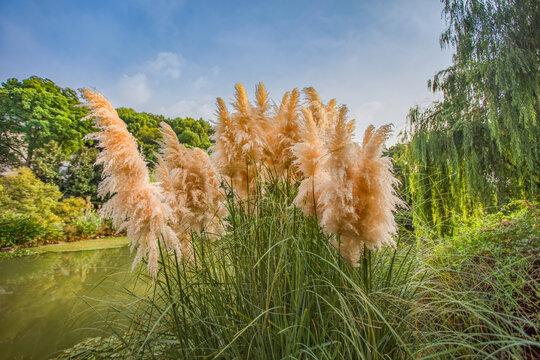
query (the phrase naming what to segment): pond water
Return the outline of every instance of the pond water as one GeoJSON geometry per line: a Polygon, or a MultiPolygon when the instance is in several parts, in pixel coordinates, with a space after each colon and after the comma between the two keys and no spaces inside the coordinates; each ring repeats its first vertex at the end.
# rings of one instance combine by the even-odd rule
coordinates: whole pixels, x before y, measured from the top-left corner
{"type": "Polygon", "coordinates": [[[127,247],[112,249],[57,253],[49,253],[37,256],[26,256],[14,258],[0,259],[0,359],[47,359],[57,354],[61,350],[72,346],[86,337],[111,336],[111,331],[97,312],[110,319],[111,303],[127,295],[121,295],[122,289],[133,290],[135,286],[140,287],[136,281],[136,274],[129,272],[133,258],[127,247]]]}

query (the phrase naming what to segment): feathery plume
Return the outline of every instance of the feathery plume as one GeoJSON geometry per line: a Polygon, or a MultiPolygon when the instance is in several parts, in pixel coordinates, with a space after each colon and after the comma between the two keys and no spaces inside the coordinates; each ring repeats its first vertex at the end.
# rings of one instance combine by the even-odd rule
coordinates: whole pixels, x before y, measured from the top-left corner
{"type": "Polygon", "coordinates": [[[289,171],[290,180],[294,180],[301,177],[301,173],[294,165],[294,154],[292,148],[293,145],[300,141],[300,124],[299,101],[299,93],[297,88],[290,92],[286,92],[283,97],[280,105],[274,117],[272,127],[268,129],[267,136],[267,157],[268,167],[275,172],[278,177],[283,176],[289,171]]]}
{"type": "Polygon", "coordinates": [[[230,185],[241,199],[245,200],[248,196],[248,189],[255,191],[255,182],[260,171],[260,167],[264,158],[264,149],[266,141],[265,125],[267,122],[266,113],[268,109],[268,102],[266,92],[261,82],[257,89],[257,107],[252,107],[248,100],[245,88],[240,84],[236,84],[235,100],[233,106],[236,112],[230,115],[223,100],[218,97],[218,122],[215,135],[216,144],[212,149],[211,159],[219,173],[227,178],[230,185]]]}
{"type": "Polygon", "coordinates": [[[292,151],[295,157],[294,164],[303,175],[303,179],[300,184],[297,196],[294,200],[294,204],[301,209],[306,216],[312,216],[319,215],[319,208],[317,205],[319,201],[320,193],[315,190],[319,188],[320,184],[325,182],[327,174],[320,170],[324,165],[324,142],[320,139],[318,130],[311,111],[306,108],[302,108],[303,124],[301,128],[300,135],[301,140],[292,146],[292,151]]]}
{"type": "Polygon", "coordinates": [[[190,149],[179,143],[176,133],[166,122],[160,124],[163,138],[156,168],[156,176],[160,180],[164,195],[164,201],[172,210],[172,218],[173,228],[179,238],[183,239],[182,249],[190,257],[191,249],[189,242],[189,230],[199,233],[204,229],[212,238],[224,232],[221,220],[228,214],[224,205],[225,195],[219,188],[219,181],[207,153],[198,148],[190,149]]]}
{"type": "Polygon", "coordinates": [[[87,102],[86,106],[91,110],[89,117],[94,119],[94,123],[101,131],[88,135],[88,138],[97,140],[103,149],[95,163],[103,165],[102,181],[99,186],[99,195],[103,197],[109,194],[110,198],[103,206],[100,211],[102,216],[111,218],[114,225],[119,231],[125,229],[131,241],[131,250],[137,249],[133,267],[143,259],[147,259],[149,272],[155,279],[158,269],[159,239],[163,240],[167,248],[180,252],[180,245],[174,232],[168,224],[172,214],[170,207],[162,203],[160,189],[154,184],[150,182],[146,163],[138,151],[135,138],[128,132],[126,124],[119,118],[113,107],[102,94],[83,88],[82,93],[87,102]]]}
{"type": "Polygon", "coordinates": [[[327,105],[324,104],[316,90],[312,87],[306,87],[303,91],[307,99],[307,107],[311,112],[315,123],[319,129],[320,133],[324,133],[326,128],[331,125],[335,115],[336,105],[336,100],[332,99],[327,105]]]}
{"type": "MultiPolygon", "coordinates": [[[[321,136],[320,129],[316,127],[313,113],[309,108],[303,109],[304,121],[304,130],[302,134],[302,142],[295,145],[294,150],[299,167],[306,178],[301,182],[298,195],[294,201],[295,205],[302,209],[305,215],[312,216],[316,213],[320,225],[325,231],[340,235],[342,244],[337,244],[343,257],[353,266],[357,266],[364,246],[370,249],[380,248],[385,245],[395,246],[392,236],[397,230],[393,214],[397,206],[402,206],[402,201],[396,196],[394,186],[397,182],[392,173],[392,164],[390,158],[382,157],[383,145],[391,130],[390,124],[376,130],[371,126],[367,128],[362,147],[353,141],[354,121],[346,120],[347,110],[344,106],[337,108],[331,102],[324,112],[320,112],[321,107],[316,108],[318,116],[322,113],[326,120],[326,131],[321,136]]],[[[317,98],[311,93],[312,98],[317,98]]]]}

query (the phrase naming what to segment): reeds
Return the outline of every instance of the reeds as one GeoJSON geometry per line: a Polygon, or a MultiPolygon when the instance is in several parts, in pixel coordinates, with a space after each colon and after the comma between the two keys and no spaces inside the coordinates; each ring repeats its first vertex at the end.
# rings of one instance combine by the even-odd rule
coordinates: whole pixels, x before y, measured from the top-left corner
{"type": "Polygon", "coordinates": [[[157,238],[161,238],[170,249],[191,257],[190,232],[201,233],[204,229],[214,237],[223,234],[222,218],[227,215],[222,203],[226,197],[220,190],[215,168],[239,199],[243,201],[257,193],[263,178],[264,169],[274,169],[278,179],[288,174],[288,182],[302,179],[294,204],[308,216],[316,216],[321,227],[329,233],[339,235],[340,241],[333,241],[350,265],[357,266],[361,251],[365,248],[372,249],[394,244],[392,236],[397,231],[392,211],[402,202],[395,196],[394,186],[398,181],[393,177],[390,159],[382,157],[382,147],[390,131],[390,125],[375,130],[372,126],[368,128],[362,146],[353,142],[354,122],[347,120],[347,107],[337,107],[334,99],[325,105],[313,88],[303,89],[307,99],[306,107],[301,109],[303,124],[299,120],[299,93],[297,89],[285,94],[273,117],[270,113],[269,98],[264,86],[261,82],[256,88],[256,100],[254,106],[249,102],[244,87],[237,83],[233,106],[236,111],[230,114],[222,98],[217,99],[219,121],[216,128],[216,144],[210,157],[200,149],[189,150],[179,143],[175,133],[166,123],[162,123],[163,142],[155,173],[160,184],[150,183],[146,165],[137,150],[135,141],[110,104],[99,94],[86,90],[84,94],[101,131],[93,136],[104,148],[99,160],[105,167],[100,193],[113,195],[104,207],[103,214],[110,215],[118,226],[126,228],[132,241],[132,248],[139,244],[136,261],[147,256],[151,273],[156,275],[157,238]]]}
{"type": "MultiPolygon", "coordinates": [[[[294,196],[283,186],[254,195],[265,198],[257,201],[260,205],[256,218],[245,215],[232,198],[228,201],[234,230],[227,232],[217,246],[207,241],[204,235],[194,237],[193,244],[197,268],[163,258],[163,272],[167,275],[157,279],[156,291],[144,298],[134,296],[129,302],[141,305],[125,316],[132,320],[128,341],[130,353],[136,358],[166,353],[169,358],[187,359],[196,358],[282,359],[288,358],[333,359],[410,359],[415,357],[410,342],[414,337],[414,314],[411,301],[417,288],[410,280],[414,275],[407,265],[415,258],[407,246],[398,250],[388,249],[373,259],[374,285],[370,294],[366,293],[362,285],[362,273],[344,263],[335,250],[328,242],[328,237],[313,220],[304,216],[290,205],[294,196]]],[[[268,183],[262,185],[273,187],[268,183]]]]}
{"type": "Polygon", "coordinates": [[[273,174],[275,178],[287,179],[293,181],[300,179],[302,174],[294,163],[295,158],[292,149],[295,144],[300,141],[300,120],[299,93],[298,89],[294,89],[290,92],[286,92],[282,98],[280,106],[276,109],[275,114],[271,121],[271,125],[268,129],[267,134],[267,147],[266,160],[268,169],[273,174]]]}
{"type": "Polygon", "coordinates": [[[102,94],[83,88],[82,93],[87,102],[86,106],[91,110],[89,116],[100,131],[89,135],[89,139],[97,140],[102,149],[95,164],[103,164],[102,180],[99,186],[99,196],[104,197],[110,195],[109,199],[100,210],[102,216],[111,218],[115,227],[120,231],[125,229],[131,241],[131,250],[137,249],[133,267],[143,259],[147,260],[149,273],[155,277],[158,271],[159,239],[170,249],[176,250],[180,254],[180,246],[175,233],[169,225],[172,215],[172,210],[162,199],[160,188],[154,183],[150,182],[148,170],[145,162],[138,150],[135,138],[128,132],[126,124],[119,118],[114,108],[102,94]]]}

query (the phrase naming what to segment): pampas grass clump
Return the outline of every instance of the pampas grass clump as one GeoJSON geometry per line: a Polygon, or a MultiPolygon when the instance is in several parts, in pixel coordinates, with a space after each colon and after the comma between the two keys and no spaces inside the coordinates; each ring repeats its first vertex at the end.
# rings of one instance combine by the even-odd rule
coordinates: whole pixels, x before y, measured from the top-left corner
{"type": "Polygon", "coordinates": [[[159,245],[157,239],[162,239],[167,247],[180,253],[180,247],[175,233],[169,225],[172,215],[172,210],[162,199],[160,188],[155,184],[150,182],[148,170],[144,160],[138,151],[135,138],[128,132],[126,124],[119,118],[114,108],[102,94],[83,88],[82,93],[87,102],[86,106],[91,110],[89,117],[94,119],[94,123],[101,131],[88,135],[89,139],[97,140],[102,149],[95,164],[103,164],[102,180],[99,186],[99,195],[103,197],[110,195],[110,199],[104,204],[100,211],[102,216],[111,218],[115,227],[120,231],[125,229],[131,241],[131,250],[137,249],[133,267],[143,259],[147,260],[149,273],[155,277],[158,270],[159,245]]]}
{"type": "Polygon", "coordinates": [[[300,109],[303,122],[299,120],[299,94],[297,89],[285,94],[273,118],[269,116],[270,104],[264,85],[260,83],[256,88],[256,103],[250,104],[243,86],[237,83],[234,105],[235,112],[230,114],[222,98],[217,99],[219,121],[216,128],[216,144],[210,157],[200,149],[188,149],[180,144],[174,131],[165,123],[161,124],[163,137],[156,172],[159,184],[150,183],[147,167],[137,149],[135,140],[113,108],[101,94],[87,90],[83,92],[100,132],[92,135],[104,149],[98,161],[104,165],[104,179],[100,185],[100,195],[113,195],[102,209],[102,214],[109,216],[120,229],[126,229],[132,242],[132,249],[138,246],[135,264],[145,257],[151,274],[157,274],[158,239],[163,239],[166,248],[191,257],[190,231],[201,233],[204,229],[211,236],[223,235],[222,218],[228,215],[224,205],[225,195],[219,188],[220,183],[216,171],[222,176],[241,201],[245,200],[256,193],[258,181],[263,181],[263,169],[275,169],[279,178],[288,173],[288,180],[302,179],[294,203],[307,216],[316,216],[320,226],[327,232],[338,235],[341,240],[333,242],[350,265],[357,266],[361,251],[395,244],[392,235],[397,232],[393,212],[401,202],[394,193],[394,186],[397,182],[392,173],[392,164],[389,158],[382,157],[382,149],[390,131],[390,126],[384,126],[377,130],[372,126],[367,129],[362,146],[353,141],[354,121],[347,120],[347,107],[337,107],[334,99],[325,105],[313,88],[303,89],[307,99],[306,107],[300,109]]]}
{"type": "Polygon", "coordinates": [[[325,152],[323,142],[319,135],[319,131],[311,111],[306,108],[302,108],[303,124],[300,133],[301,141],[297,143],[292,147],[292,151],[295,157],[294,163],[303,175],[303,179],[300,183],[299,187],[298,194],[294,200],[294,205],[301,209],[306,216],[312,217],[317,213],[319,216],[319,207],[316,206],[319,202],[320,191],[313,191],[321,186],[320,184],[326,182],[327,173],[321,171],[324,161],[323,156],[325,152]]]}

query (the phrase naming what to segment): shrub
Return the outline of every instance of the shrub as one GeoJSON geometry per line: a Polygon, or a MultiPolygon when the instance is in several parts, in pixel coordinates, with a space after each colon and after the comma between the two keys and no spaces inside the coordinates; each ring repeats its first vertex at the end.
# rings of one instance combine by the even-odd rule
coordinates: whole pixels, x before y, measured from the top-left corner
{"type": "Polygon", "coordinates": [[[2,196],[0,196],[0,208],[4,211],[12,211],[19,214],[30,215],[36,215],[42,218],[46,218],[54,214],[55,209],[62,194],[55,185],[45,184],[34,175],[30,169],[22,167],[17,169],[11,174],[0,179],[2,196]]]}
{"type": "Polygon", "coordinates": [[[76,218],[72,220],[71,224],[75,227],[76,231],[75,235],[81,238],[87,238],[92,236],[98,233],[102,227],[106,226],[98,214],[94,211],[88,211],[87,213],[76,218]]]}
{"type": "Polygon", "coordinates": [[[54,210],[56,215],[60,217],[65,221],[69,221],[84,215],[86,209],[87,209],[92,205],[83,199],[79,197],[71,197],[63,200],[59,202],[54,210]]]}
{"type": "Polygon", "coordinates": [[[540,288],[539,276],[540,234],[538,230],[540,223],[540,212],[536,206],[525,201],[517,201],[505,206],[497,213],[467,223],[461,226],[459,235],[428,244],[432,247],[424,262],[430,270],[429,280],[421,290],[418,302],[425,304],[419,317],[429,330],[428,338],[432,340],[424,344],[424,350],[429,353],[445,352],[453,358],[482,358],[525,359],[538,357],[540,330],[538,326],[538,312],[540,288]]]}
{"type": "Polygon", "coordinates": [[[62,194],[56,186],[42,183],[28,168],[19,168],[9,175],[0,179],[0,208],[2,212],[0,216],[0,246],[29,246],[52,241],[63,240],[66,235],[70,238],[82,237],[87,238],[99,232],[103,224],[93,212],[85,213],[90,205],[85,199],[73,197],[61,200],[62,194]]]}
{"type": "Polygon", "coordinates": [[[0,247],[9,246],[26,246],[35,245],[40,243],[58,239],[63,236],[63,224],[60,222],[49,222],[37,216],[26,216],[19,214],[10,213],[5,215],[0,218],[0,247]]]}

